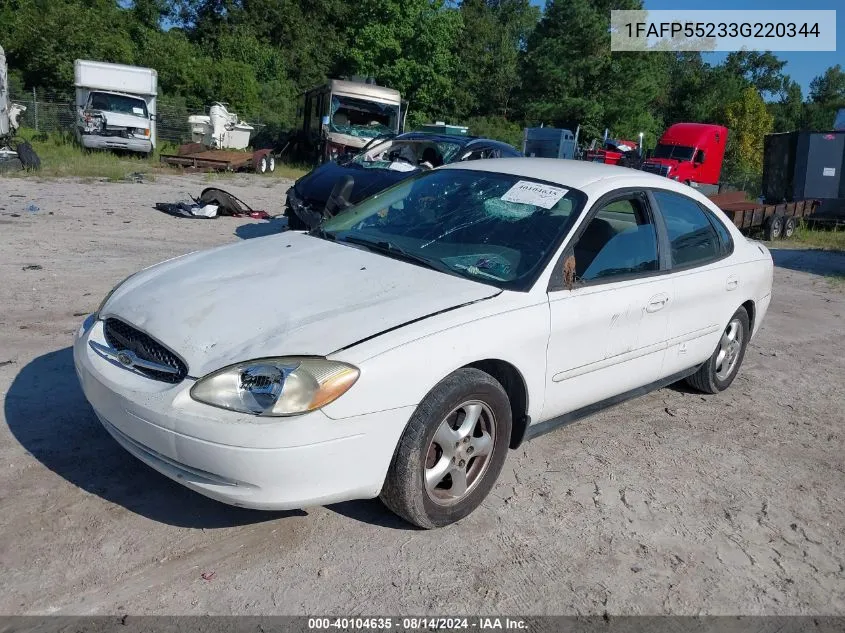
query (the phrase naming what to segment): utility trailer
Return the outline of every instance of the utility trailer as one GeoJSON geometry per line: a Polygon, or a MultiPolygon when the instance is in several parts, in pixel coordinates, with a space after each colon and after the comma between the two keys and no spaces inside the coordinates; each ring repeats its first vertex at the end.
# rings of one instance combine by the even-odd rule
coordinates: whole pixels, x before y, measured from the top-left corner
{"type": "Polygon", "coordinates": [[[160,158],[161,162],[169,165],[187,167],[199,170],[227,171],[231,172],[247,170],[252,170],[260,174],[275,172],[275,156],[271,149],[263,149],[247,152],[230,150],[212,149],[200,143],[190,143],[178,147],[178,154],[162,154],[160,158]]]}
{"type": "Polygon", "coordinates": [[[765,204],[747,200],[745,192],[741,191],[735,191],[714,195],[709,197],[733,222],[743,233],[750,233],[761,229],[766,240],[792,237],[800,219],[809,217],[815,212],[821,202],[815,199],[786,202],[778,204],[765,204]]]}

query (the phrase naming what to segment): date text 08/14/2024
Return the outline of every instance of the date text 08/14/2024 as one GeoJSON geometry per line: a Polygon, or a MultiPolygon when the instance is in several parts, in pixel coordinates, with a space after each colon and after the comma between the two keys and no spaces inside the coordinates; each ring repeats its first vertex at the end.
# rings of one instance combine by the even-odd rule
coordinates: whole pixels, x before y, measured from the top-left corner
{"type": "Polygon", "coordinates": [[[352,631],[379,630],[383,631],[400,630],[404,631],[415,630],[497,630],[528,630],[528,624],[524,619],[505,617],[450,618],[428,617],[405,617],[401,618],[383,617],[349,617],[313,617],[308,619],[308,629],[313,630],[339,630],[352,631]]]}

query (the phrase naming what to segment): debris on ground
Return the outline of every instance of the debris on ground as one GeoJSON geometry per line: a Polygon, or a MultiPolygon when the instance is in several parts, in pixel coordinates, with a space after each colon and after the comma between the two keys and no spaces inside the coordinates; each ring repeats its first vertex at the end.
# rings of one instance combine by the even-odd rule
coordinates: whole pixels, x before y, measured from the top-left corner
{"type": "Polygon", "coordinates": [[[270,220],[271,216],[264,210],[254,210],[241,200],[230,193],[215,187],[203,189],[199,198],[173,203],[155,203],[156,209],[175,216],[197,218],[215,218],[219,216],[244,217],[270,220]]]}
{"type": "Polygon", "coordinates": [[[27,270],[41,270],[44,268],[40,265],[36,264],[31,264],[23,267],[22,270],[26,271],[27,270]]]}
{"type": "Polygon", "coordinates": [[[32,203],[26,207],[25,210],[31,213],[36,213],[41,210],[38,206],[33,203],[32,203]]]}
{"type": "Polygon", "coordinates": [[[210,581],[216,576],[216,572],[215,571],[211,571],[209,572],[203,572],[201,575],[202,579],[206,581],[210,581]]]}

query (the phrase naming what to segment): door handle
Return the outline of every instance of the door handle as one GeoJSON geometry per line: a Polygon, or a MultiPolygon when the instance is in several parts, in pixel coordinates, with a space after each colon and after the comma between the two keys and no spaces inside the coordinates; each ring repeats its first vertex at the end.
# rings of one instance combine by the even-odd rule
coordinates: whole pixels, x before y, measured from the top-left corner
{"type": "Polygon", "coordinates": [[[727,278],[726,283],[726,290],[729,291],[735,290],[739,284],[739,277],[735,275],[732,275],[727,278]]]}
{"type": "Polygon", "coordinates": [[[665,293],[661,293],[650,298],[646,308],[646,312],[652,313],[660,310],[665,307],[669,300],[669,295],[665,293]]]}

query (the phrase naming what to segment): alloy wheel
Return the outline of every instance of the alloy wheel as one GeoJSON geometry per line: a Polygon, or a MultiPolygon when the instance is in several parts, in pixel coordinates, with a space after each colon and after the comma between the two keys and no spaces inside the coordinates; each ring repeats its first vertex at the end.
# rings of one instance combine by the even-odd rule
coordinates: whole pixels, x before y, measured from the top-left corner
{"type": "Polygon", "coordinates": [[[743,326],[739,319],[735,318],[728,324],[721,338],[715,364],[716,378],[721,381],[726,380],[731,374],[735,367],[742,348],[743,336],[743,326]]]}
{"type": "Polygon", "coordinates": [[[428,448],[424,468],[425,489],[430,499],[438,505],[451,505],[460,501],[481,481],[488,467],[495,442],[496,420],[490,408],[484,402],[472,400],[462,403],[450,412],[440,423],[428,448]]]}

